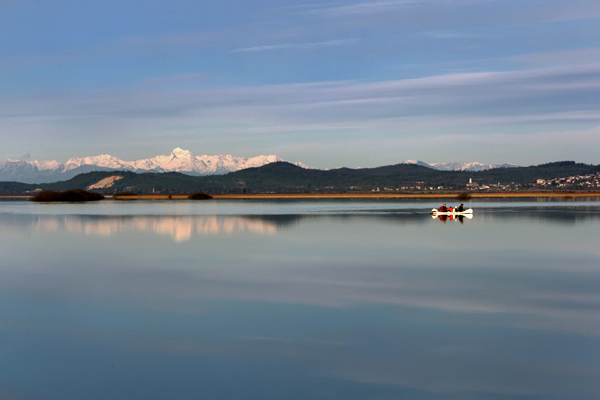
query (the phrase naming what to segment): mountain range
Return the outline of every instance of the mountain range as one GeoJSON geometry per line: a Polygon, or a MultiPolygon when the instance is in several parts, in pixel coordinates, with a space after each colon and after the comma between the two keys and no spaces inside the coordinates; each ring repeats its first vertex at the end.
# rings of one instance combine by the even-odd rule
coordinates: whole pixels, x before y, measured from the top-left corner
{"type": "MultiPolygon", "coordinates": [[[[63,164],[57,161],[38,161],[8,160],[0,161],[0,181],[15,181],[27,183],[46,183],[69,179],[80,174],[95,171],[111,171],[154,172],[179,172],[191,175],[218,175],[247,168],[258,167],[270,163],[284,161],[281,157],[274,155],[264,155],[248,158],[229,155],[219,155],[211,156],[207,155],[195,156],[191,151],[176,148],[168,155],[159,155],[152,158],[132,161],[125,161],[107,154],[90,157],[72,158],[63,164]]],[[[303,163],[294,163],[300,167],[307,168],[303,163]]]]}
{"type": "MultiPolygon", "coordinates": [[[[259,167],[271,163],[284,161],[281,157],[274,155],[264,155],[248,158],[229,155],[207,155],[195,156],[191,151],[176,148],[168,155],[159,155],[152,158],[132,161],[125,161],[107,154],[89,157],[73,158],[64,163],[56,161],[40,161],[8,160],[0,161],[0,181],[16,181],[26,183],[44,183],[68,180],[82,173],[98,171],[164,172],[178,172],[193,176],[210,175],[220,175],[249,168],[259,167]]],[[[467,163],[426,163],[422,161],[407,160],[402,164],[414,164],[442,171],[481,171],[501,167],[505,168],[518,166],[511,164],[494,165],[475,162],[467,163]]],[[[310,168],[304,164],[299,162],[293,164],[303,168],[310,168]]]]}
{"type": "Polygon", "coordinates": [[[483,171],[496,168],[516,168],[520,166],[508,163],[500,164],[485,164],[478,162],[461,162],[439,163],[427,163],[422,161],[414,160],[407,160],[402,164],[413,164],[427,167],[435,169],[441,171],[483,171]]]}
{"type": "MultiPolygon", "coordinates": [[[[97,171],[80,174],[69,180],[51,183],[33,184],[13,182],[0,182],[0,195],[26,194],[36,190],[58,190],[77,189],[94,190],[108,194],[123,191],[131,191],[139,193],[191,193],[201,191],[212,194],[233,193],[292,193],[359,192],[383,190],[431,190],[442,187],[446,190],[463,190],[471,180],[481,185],[530,187],[540,179],[545,180],[568,177],[599,176],[600,166],[565,161],[528,167],[506,168],[496,168],[483,171],[442,171],[414,164],[400,164],[371,168],[352,169],[342,168],[327,170],[303,168],[287,162],[274,162],[258,167],[248,168],[222,175],[193,176],[176,172],[150,173],[136,173],[129,171],[97,171]]],[[[586,190],[590,187],[581,187],[586,190]]]]}

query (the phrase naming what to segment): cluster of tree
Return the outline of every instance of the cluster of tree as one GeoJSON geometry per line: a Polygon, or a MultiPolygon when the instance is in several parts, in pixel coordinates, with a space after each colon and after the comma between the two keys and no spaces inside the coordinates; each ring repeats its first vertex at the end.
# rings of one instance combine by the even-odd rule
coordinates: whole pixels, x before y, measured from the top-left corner
{"type": "Polygon", "coordinates": [[[86,202],[103,200],[104,198],[103,194],[86,191],[82,189],[72,189],[60,192],[52,190],[42,191],[30,198],[30,201],[39,202],[86,202]]]}

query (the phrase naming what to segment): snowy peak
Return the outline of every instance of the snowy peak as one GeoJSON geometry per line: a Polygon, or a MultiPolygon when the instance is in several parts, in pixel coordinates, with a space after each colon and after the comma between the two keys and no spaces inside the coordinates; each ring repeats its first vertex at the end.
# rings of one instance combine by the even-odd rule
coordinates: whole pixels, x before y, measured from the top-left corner
{"type": "Polygon", "coordinates": [[[193,153],[192,152],[188,150],[184,150],[178,147],[173,150],[171,154],[173,158],[186,159],[193,159],[194,157],[193,153]]]}
{"type": "Polygon", "coordinates": [[[104,154],[92,157],[76,158],[72,158],[67,161],[63,166],[63,172],[65,172],[86,165],[91,165],[108,168],[118,168],[122,165],[122,161],[112,156],[104,154]]]}
{"type": "Polygon", "coordinates": [[[196,158],[192,152],[188,150],[184,150],[178,147],[172,151],[171,154],[171,161],[176,160],[176,159],[181,161],[178,162],[183,163],[188,163],[190,166],[194,164],[195,158],[196,158]]]}
{"type": "Polygon", "coordinates": [[[485,164],[478,162],[453,162],[449,163],[435,163],[429,164],[434,168],[438,170],[447,171],[482,171],[497,168],[511,168],[518,167],[517,165],[509,164],[493,165],[495,164],[485,164]]]}
{"type": "Polygon", "coordinates": [[[137,171],[167,172],[171,171],[192,173],[200,175],[211,174],[220,174],[250,167],[260,166],[277,161],[283,161],[280,157],[273,155],[248,158],[225,155],[207,156],[209,155],[196,156],[190,151],[177,147],[172,151],[170,155],[158,155],[152,158],[132,161],[124,161],[109,155],[101,155],[92,157],[76,158],[69,159],[64,165],[63,172],[68,171],[86,165],[114,169],[119,169],[137,171]]]}
{"type": "Polygon", "coordinates": [[[478,162],[461,162],[439,163],[426,163],[422,161],[410,160],[405,161],[401,164],[414,164],[431,168],[442,171],[482,171],[497,168],[514,168],[519,166],[507,163],[498,165],[490,164],[485,164],[478,162]]]}
{"type": "MultiPolygon", "coordinates": [[[[152,158],[129,161],[122,160],[107,154],[78,158],[72,158],[63,164],[57,161],[46,161],[0,160],[0,181],[15,181],[27,183],[37,183],[52,182],[69,179],[81,173],[93,171],[100,171],[121,170],[137,172],[179,172],[194,175],[205,175],[224,174],[243,169],[262,166],[268,164],[285,160],[275,155],[262,155],[248,158],[229,155],[204,155],[196,156],[191,151],[176,147],[169,155],[158,155],[152,158]]],[[[407,160],[403,164],[413,164],[444,171],[481,171],[493,168],[499,168],[518,167],[512,164],[491,165],[477,162],[465,163],[428,163],[417,160],[407,160]]],[[[296,161],[295,165],[304,168],[311,168],[302,163],[296,161]]]]}
{"type": "Polygon", "coordinates": [[[426,167],[433,168],[432,165],[429,164],[419,160],[407,160],[402,163],[403,164],[410,164],[422,166],[426,167]]]}
{"type": "MultiPolygon", "coordinates": [[[[72,158],[63,164],[56,161],[20,161],[10,160],[0,161],[0,180],[11,180],[29,183],[38,183],[69,179],[79,173],[97,170],[124,170],[138,172],[178,172],[196,175],[224,174],[230,172],[252,167],[258,167],[270,163],[285,160],[275,155],[264,155],[248,158],[229,155],[216,155],[212,156],[206,155],[196,156],[190,151],[177,147],[168,155],[158,155],[152,158],[132,161],[124,161],[108,154],[79,158],[72,158]]],[[[309,168],[301,163],[294,163],[302,168],[309,168]]]]}

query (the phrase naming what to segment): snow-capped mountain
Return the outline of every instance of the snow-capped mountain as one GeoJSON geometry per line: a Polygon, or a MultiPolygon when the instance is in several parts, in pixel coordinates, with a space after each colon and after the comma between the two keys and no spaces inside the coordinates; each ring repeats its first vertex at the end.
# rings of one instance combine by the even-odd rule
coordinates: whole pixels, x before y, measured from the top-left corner
{"type": "MultiPolygon", "coordinates": [[[[284,160],[276,155],[260,156],[248,158],[229,155],[220,155],[210,156],[206,155],[196,156],[190,151],[177,148],[168,155],[159,155],[152,158],[133,161],[125,161],[106,154],[90,157],[72,158],[63,164],[56,161],[34,161],[10,160],[0,161],[0,181],[17,181],[27,183],[43,183],[69,179],[79,174],[92,171],[121,170],[140,172],[169,172],[174,171],[194,175],[224,174],[230,172],[252,167],[258,167],[270,163],[284,160]]],[[[309,168],[301,163],[294,163],[302,168],[309,168]]]]}
{"type": "Polygon", "coordinates": [[[520,166],[508,163],[498,165],[490,164],[485,164],[477,162],[461,162],[439,163],[426,163],[422,161],[412,160],[408,160],[402,163],[405,164],[414,164],[431,168],[442,171],[482,171],[491,169],[496,168],[515,168],[520,166]]]}
{"type": "Polygon", "coordinates": [[[403,164],[412,164],[426,167],[431,168],[433,168],[433,166],[429,164],[419,160],[407,160],[402,163],[403,164]]]}
{"type": "MultiPolygon", "coordinates": [[[[69,179],[79,174],[94,171],[100,171],[123,170],[137,172],[169,172],[174,171],[194,175],[202,175],[223,174],[234,171],[263,165],[284,160],[276,155],[260,156],[248,158],[229,155],[207,155],[195,156],[191,151],[176,148],[168,155],[159,155],[152,158],[132,161],[125,161],[106,154],[96,156],[70,159],[63,164],[57,161],[36,161],[8,160],[0,161],[0,181],[16,181],[26,183],[39,183],[54,182],[69,179]]],[[[415,164],[443,171],[481,171],[493,168],[506,167],[518,167],[512,164],[493,165],[475,162],[467,163],[427,163],[415,160],[407,160],[403,164],[415,164]]],[[[294,164],[304,168],[310,168],[301,162],[294,164]]]]}
{"type": "Polygon", "coordinates": [[[106,168],[122,170],[164,172],[168,172],[173,171],[200,175],[221,174],[242,169],[261,166],[272,162],[283,161],[283,159],[275,155],[264,156],[264,155],[250,158],[240,157],[235,157],[231,155],[225,155],[207,156],[209,155],[195,156],[191,151],[177,148],[172,151],[170,155],[159,155],[153,158],[133,161],[124,161],[109,155],[101,155],[93,157],[77,158],[71,158],[64,165],[64,171],[68,171],[86,165],[93,165],[106,168]]]}
{"type": "Polygon", "coordinates": [[[485,164],[477,162],[463,163],[465,162],[452,162],[450,163],[431,163],[432,167],[439,170],[448,171],[482,171],[497,168],[514,168],[519,166],[507,163],[498,165],[489,164],[485,164]]]}

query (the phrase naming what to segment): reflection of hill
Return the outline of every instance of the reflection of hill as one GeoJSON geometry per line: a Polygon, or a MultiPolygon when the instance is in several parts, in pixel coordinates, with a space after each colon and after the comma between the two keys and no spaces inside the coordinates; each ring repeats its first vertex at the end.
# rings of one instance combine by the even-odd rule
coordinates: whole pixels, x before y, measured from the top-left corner
{"type": "Polygon", "coordinates": [[[61,232],[78,233],[89,235],[110,236],[117,233],[130,231],[139,232],[150,232],[160,235],[170,236],[176,241],[186,241],[197,235],[224,234],[232,234],[238,232],[248,232],[258,234],[274,234],[279,227],[276,222],[251,218],[232,216],[137,216],[119,217],[111,216],[43,215],[39,216],[23,215],[7,215],[0,218],[0,226],[4,229],[24,229],[29,232],[61,232]]]}
{"type": "MultiPolygon", "coordinates": [[[[256,234],[275,234],[279,229],[292,228],[303,220],[326,218],[340,220],[365,219],[375,219],[392,224],[424,224],[430,221],[429,214],[422,209],[400,210],[374,210],[363,210],[341,214],[307,214],[234,216],[230,215],[200,215],[166,216],[139,215],[133,216],[45,215],[9,214],[0,215],[0,229],[7,231],[44,232],[60,232],[79,233],[87,235],[109,236],[122,232],[150,232],[160,235],[169,236],[176,241],[188,241],[194,236],[217,234],[233,234],[237,232],[244,232],[256,234]]],[[[563,224],[572,224],[583,223],[600,218],[600,208],[593,206],[579,206],[577,207],[553,207],[477,208],[474,218],[479,221],[494,221],[518,219],[563,224]]]]}
{"type": "Polygon", "coordinates": [[[279,229],[291,226],[298,223],[301,220],[310,217],[305,215],[291,214],[285,215],[249,215],[242,217],[248,220],[257,221],[261,221],[265,223],[270,224],[274,226],[279,229]]]}

